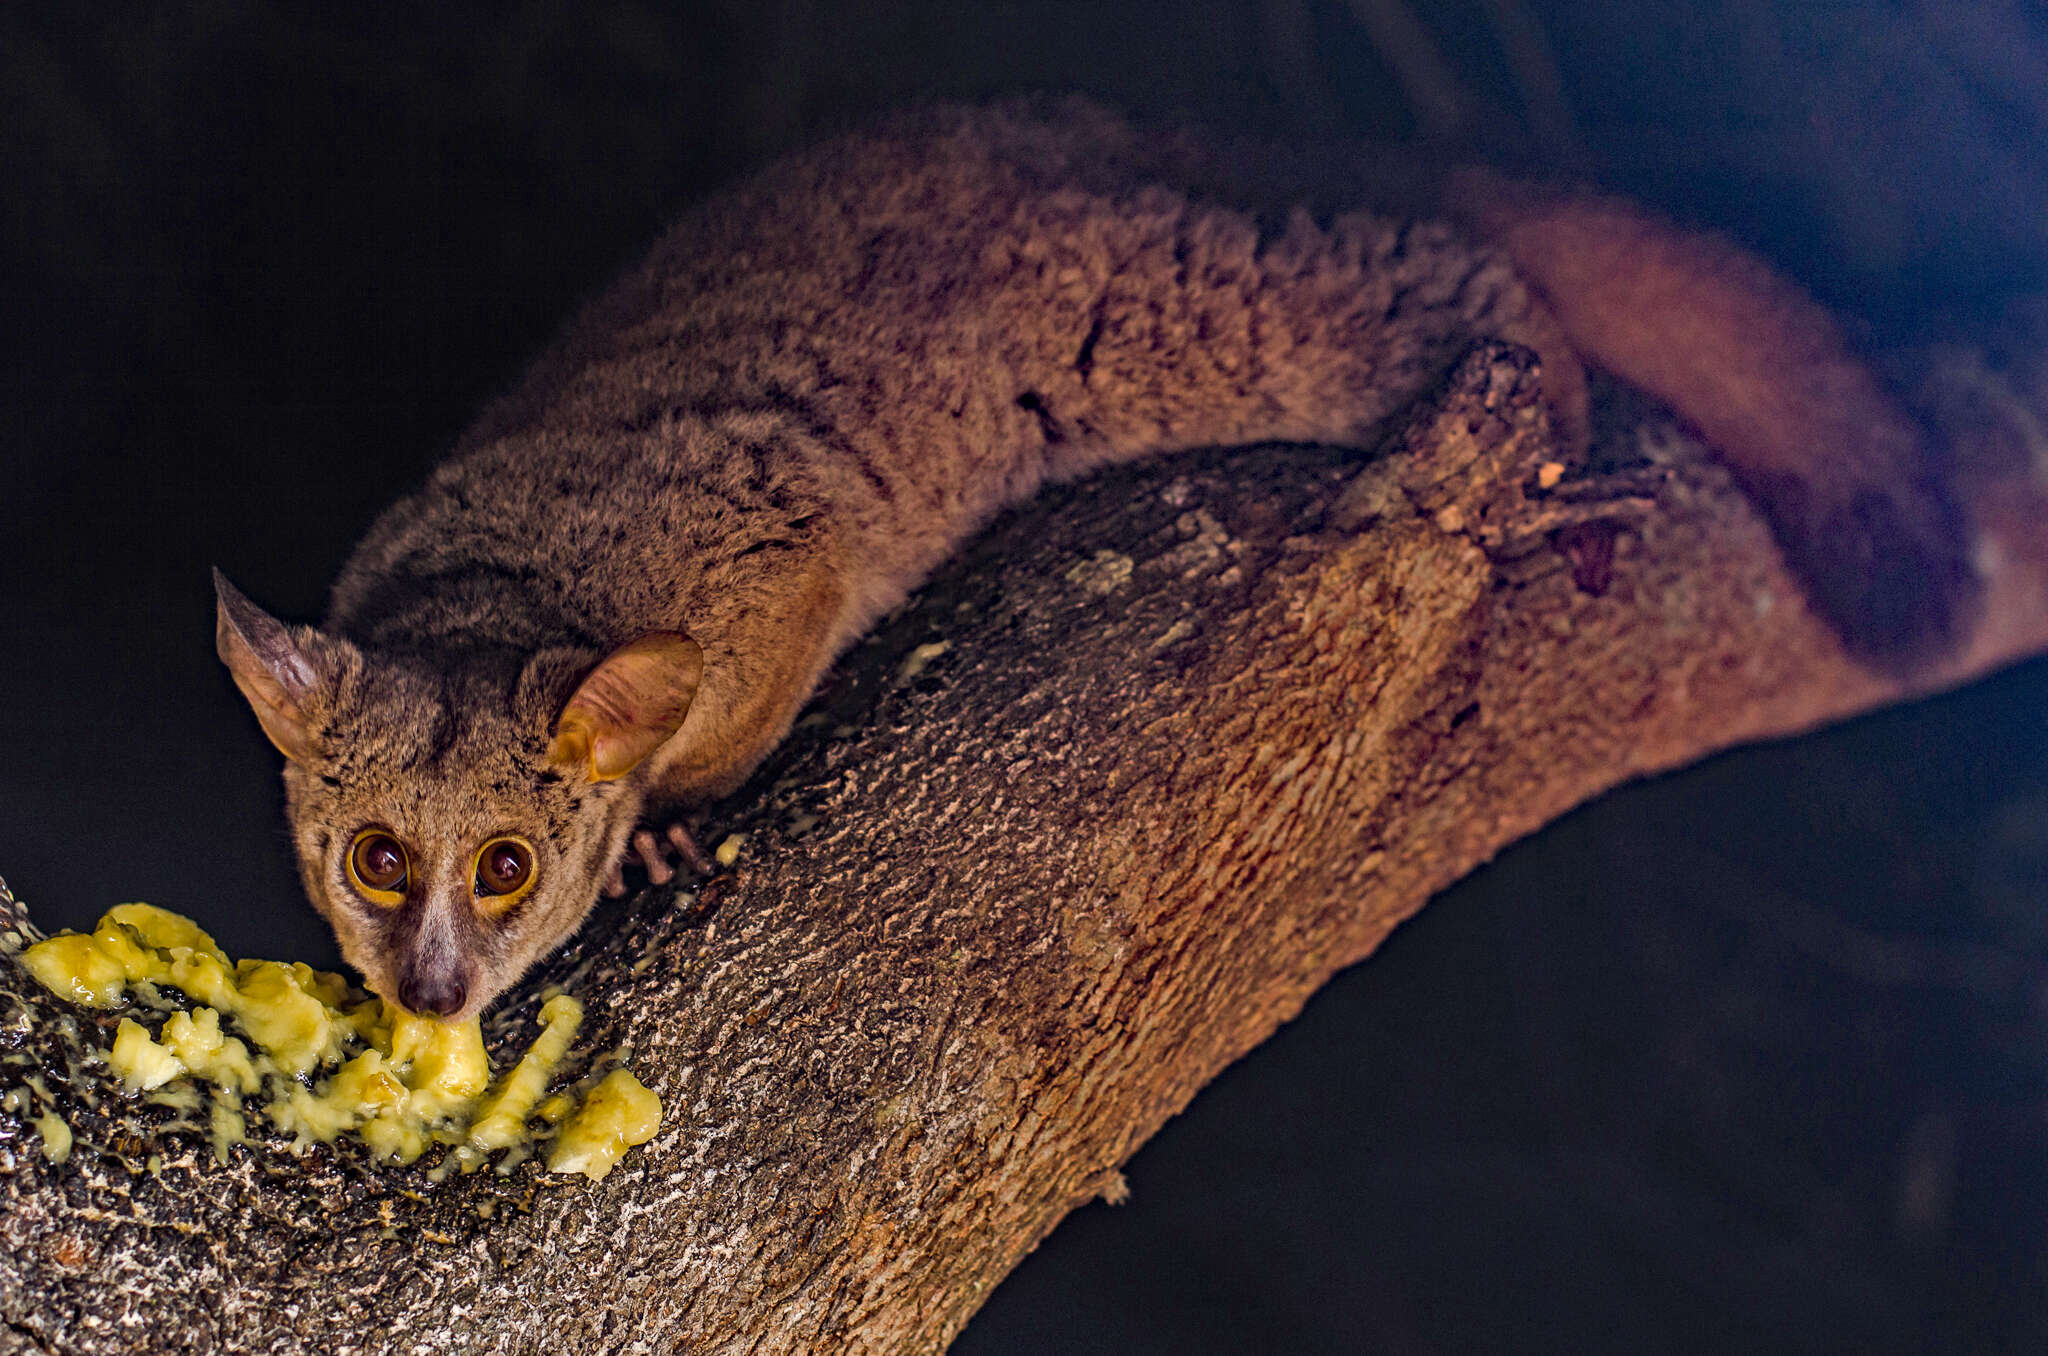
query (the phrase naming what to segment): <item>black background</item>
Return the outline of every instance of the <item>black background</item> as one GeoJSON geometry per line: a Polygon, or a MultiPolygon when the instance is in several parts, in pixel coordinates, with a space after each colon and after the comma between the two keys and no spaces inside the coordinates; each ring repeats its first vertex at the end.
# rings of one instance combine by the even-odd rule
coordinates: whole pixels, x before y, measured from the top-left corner
{"type": "MultiPolygon", "coordinates": [[[[170,3],[0,10],[0,391],[0,871],[51,928],[138,896],[199,916],[235,952],[334,961],[285,859],[272,755],[211,655],[211,563],[282,615],[313,618],[349,544],[576,302],[633,255],[677,204],[798,138],[909,99],[1055,87],[1276,134],[1413,130],[1407,104],[1347,5],[1330,0],[965,4],[807,0],[671,6],[534,3],[495,8],[170,3]]],[[[1438,901],[1196,1102],[1130,1165],[1131,1204],[1081,1210],[993,1297],[961,1352],[1411,1352],[1587,1350],[2038,1350],[2048,1338],[2048,727],[2048,668],[2036,663],[1955,696],[1620,792],[1528,842],[1438,901]]],[[[1548,148],[1668,206],[1750,237],[1887,343],[1965,332],[2044,275],[2034,106],[2020,96],[2048,43],[2019,6],[1729,5],[1709,15],[1593,0],[1532,7],[1552,42],[1579,135],[1548,148]]],[[[1430,7],[1450,67],[1490,107],[1472,139],[1522,145],[1526,109],[1487,5],[1430,7]]]]}

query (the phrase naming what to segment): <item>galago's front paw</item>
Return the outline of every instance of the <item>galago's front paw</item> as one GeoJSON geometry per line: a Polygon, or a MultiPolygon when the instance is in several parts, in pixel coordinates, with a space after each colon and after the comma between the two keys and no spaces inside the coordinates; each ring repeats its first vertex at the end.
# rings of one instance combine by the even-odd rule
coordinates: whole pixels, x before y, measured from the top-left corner
{"type": "Polygon", "coordinates": [[[630,838],[626,849],[610,869],[603,886],[606,895],[617,899],[628,892],[627,871],[643,874],[649,884],[665,884],[675,876],[677,863],[687,866],[700,875],[708,878],[716,873],[716,865],[697,843],[683,824],[678,821],[669,823],[658,836],[654,828],[644,827],[636,830],[630,838]]]}

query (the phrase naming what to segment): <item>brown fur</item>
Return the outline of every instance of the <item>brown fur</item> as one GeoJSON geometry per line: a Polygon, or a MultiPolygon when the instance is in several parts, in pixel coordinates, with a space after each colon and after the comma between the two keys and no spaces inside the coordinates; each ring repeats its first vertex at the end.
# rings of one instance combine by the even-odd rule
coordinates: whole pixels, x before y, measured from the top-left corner
{"type": "Polygon", "coordinates": [[[1764,512],[1819,607],[1865,658],[1890,668],[1906,668],[1948,647],[1968,624],[1976,582],[1967,558],[1968,534],[1936,481],[1924,430],[1851,349],[1836,320],[1799,288],[1729,241],[1681,229],[1617,198],[1520,184],[1483,171],[1463,171],[1452,180],[1450,199],[1486,238],[1499,242],[1534,283],[1579,353],[1660,397],[1684,415],[1717,450],[1764,512]]]}
{"type": "MultiPolygon", "coordinates": [[[[1704,247],[1647,218],[1546,200],[1536,236],[1516,233],[1534,211],[1497,192],[1470,211],[1485,232],[1533,256],[1548,308],[1502,255],[1441,224],[1358,213],[1262,219],[1183,189],[1201,149],[1187,138],[1149,138],[1090,105],[934,111],[800,155],[692,211],[481,419],[426,485],[385,514],[342,574],[324,627],[289,633],[223,592],[222,653],[286,752],[290,815],[308,890],[373,988],[395,998],[409,973],[455,980],[473,1012],[576,928],[643,813],[731,790],[779,739],[833,657],[991,515],[1051,480],[1174,449],[1272,439],[1356,443],[1431,384],[1472,337],[1501,336],[1538,346],[1567,431],[1583,429],[1583,381],[1573,346],[1670,398],[1731,450],[1750,485],[1836,505],[1870,488],[1916,526],[1928,520],[1909,450],[1848,435],[1898,427],[1889,399],[1795,304],[1784,341],[1755,363],[1742,350],[1794,293],[1732,247],[1704,247]],[[626,776],[593,781],[584,734],[556,738],[564,703],[587,681],[586,710],[629,725],[687,705],[682,725],[626,776]],[[356,831],[374,823],[398,836],[418,865],[404,905],[384,910],[351,891],[341,859],[356,831]],[[472,907],[470,858],[484,838],[507,832],[534,844],[539,885],[501,918],[472,907]],[[701,646],[702,674],[648,672],[592,674],[604,656],[648,633],[683,633],[701,646]],[[318,675],[280,706],[278,668],[318,675]],[[1832,403],[1814,418],[1801,415],[1816,388],[1832,403]],[[1676,307],[1694,319],[1675,326],[1647,314],[1676,307]],[[1578,249],[1593,253],[1591,277],[1568,266],[1578,249]]],[[[1918,527],[1887,547],[1927,547],[1918,527]]]]}

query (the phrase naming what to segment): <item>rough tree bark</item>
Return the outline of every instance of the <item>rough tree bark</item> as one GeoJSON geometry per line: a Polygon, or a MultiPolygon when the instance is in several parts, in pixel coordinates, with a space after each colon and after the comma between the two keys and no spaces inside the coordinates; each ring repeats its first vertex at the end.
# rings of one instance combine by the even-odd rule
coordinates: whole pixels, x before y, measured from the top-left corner
{"type": "MultiPolygon", "coordinates": [[[[1279,448],[1183,459],[1062,491],[1002,523],[858,653],[767,775],[712,818],[717,830],[750,834],[736,878],[715,902],[658,890],[606,912],[527,992],[564,978],[590,1002],[589,1048],[632,1043],[634,1064],[668,1106],[663,1131],[599,1185],[521,1170],[432,1183],[344,1151],[238,1148],[226,1166],[170,1111],[124,1101],[77,1051],[101,1033],[0,966],[0,1091],[23,1087],[23,1116],[54,1104],[78,1133],[68,1162],[48,1164],[22,1116],[0,1116],[0,1351],[896,1352],[941,1350],[1021,1256],[1078,1203],[1120,1191],[1119,1164],[1204,1084],[1441,888],[1517,837],[1623,779],[1954,682],[2048,645],[2048,457],[2022,439],[1978,436],[1955,481],[1978,526],[1989,580],[1985,620],[1964,656],[1908,683],[1860,669],[1808,611],[1761,524],[1719,471],[1675,432],[1648,439],[1649,465],[1546,489],[1548,444],[1526,354],[1479,348],[1383,456],[1279,448]]],[[[494,1019],[501,1033],[531,1020],[531,996],[494,1019]]],[[[27,921],[0,892],[1,931],[27,921]]]]}

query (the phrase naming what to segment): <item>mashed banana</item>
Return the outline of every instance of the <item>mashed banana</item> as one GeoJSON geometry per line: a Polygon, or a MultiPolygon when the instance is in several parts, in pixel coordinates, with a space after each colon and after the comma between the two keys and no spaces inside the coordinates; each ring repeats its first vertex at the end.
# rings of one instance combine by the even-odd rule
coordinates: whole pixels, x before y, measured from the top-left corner
{"type": "MultiPolygon", "coordinates": [[[[612,1069],[578,1103],[571,1092],[542,1098],[572,1046],[583,1012],[578,1000],[555,994],[541,1008],[542,1031],[512,1070],[494,1084],[477,1019],[458,1024],[415,1015],[351,988],[342,977],[296,963],[233,961],[191,919],[146,904],[124,904],[107,911],[91,933],[58,935],[25,949],[17,959],[46,989],[97,1009],[129,1004],[106,1060],[130,1092],[172,1095],[180,1079],[197,1107],[196,1084],[208,1085],[215,1153],[246,1139],[246,1114],[253,1109],[294,1139],[295,1149],[353,1134],[386,1160],[409,1164],[436,1144],[450,1149],[441,1167],[473,1171],[501,1151],[503,1172],[543,1146],[549,1170],[601,1179],[628,1149],[651,1138],[660,1124],[660,1100],[625,1069],[612,1069]],[[163,987],[178,989],[197,1006],[179,1009],[162,996],[163,987]]],[[[39,1129],[46,1142],[69,1149],[69,1130],[61,1125],[39,1129]]]]}

